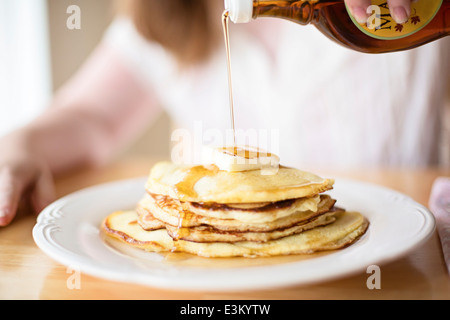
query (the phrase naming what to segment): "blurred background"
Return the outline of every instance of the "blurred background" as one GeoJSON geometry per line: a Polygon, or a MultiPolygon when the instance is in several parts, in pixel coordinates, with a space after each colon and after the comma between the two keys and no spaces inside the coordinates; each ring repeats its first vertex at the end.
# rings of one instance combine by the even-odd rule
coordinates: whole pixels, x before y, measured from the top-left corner
{"type": "MultiPolygon", "coordinates": [[[[106,29],[112,20],[114,13],[114,0],[0,0],[0,137],[12,130],[29,122],[47,107],[53,93],[61,87],[82,64],[101,39],[106,29]],[[80,6],[82,25],[80,30],[71,30],[66,27],[67,20],[70,15],[67,10],[70,5],[80,6]]],[[[164,112],[155,125],[150,128],[146,134],[125,152],[122,156],[138,156],[151,154],[157,157],[168,157],[170,153],[170,119],[164,112]]]]}
{"type": "MultiPolygon", "coordinates": [[[[115,0],[0,0],[0,137],[21,126],[33,119],[49,106],[49,102],[52,96],[78,69],[96,46],[114,17],[115,0]],[[70,15],[66,10],[73,5],[81,7],[81,30],[71,30],[67,28],[67,20],[70,15]]],[[[152,155],[158,158],[168,158],[170,154],[170,137],[172,126],[169,116],[163,112],[158,120],[143,136],[122,154],[123,157],[152,155]]],[[[445,132],[442,146],[445,157],[442,161],[446,167],[450,167],[450,115],[445,115],[445,132]]],[[[450,113],[450,105],[446,111],[450,113]]]]}

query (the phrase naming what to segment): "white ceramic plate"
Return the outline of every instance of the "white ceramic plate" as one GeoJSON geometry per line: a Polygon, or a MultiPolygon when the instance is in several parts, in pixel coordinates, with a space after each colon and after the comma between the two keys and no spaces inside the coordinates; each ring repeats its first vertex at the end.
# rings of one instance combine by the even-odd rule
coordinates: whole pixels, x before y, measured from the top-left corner
{"type": "Polygon", "coordinates": [[[196,260],[167,258],[159,254],[146,252],[135,249],[128,251],[122,247],[106,242],[99,229],[102,220],[109,214],[118,210],[133,209],[144,193],[145,178],[132,180],[120,181],[85,189],[60,199],[48,207],[41,213],[33,230],[33,236],[36,243],[45,253],[58,262],[89,275],[105,279],[171,289],[224,291],[225,290],[246,290],[277,287],[298,284],[304,284],[333,279],[357,272],[365,272],[370,265],[378,265],[401,257],[423,242],[433,233],[435,226],[433,215],[424,207],[403,194],[379,186],[354,181],[337,179],[334,190],[330,193],[337,201],[337,205],[348,210],[361,212],[369,219],[370,225],[366,234],[353,245],[338,251],[303,259],[295,257],[283,257],[278,260],[237,258],[231,264],[224,260],[203,259],[205,263],[198,264],[196,260]]]}

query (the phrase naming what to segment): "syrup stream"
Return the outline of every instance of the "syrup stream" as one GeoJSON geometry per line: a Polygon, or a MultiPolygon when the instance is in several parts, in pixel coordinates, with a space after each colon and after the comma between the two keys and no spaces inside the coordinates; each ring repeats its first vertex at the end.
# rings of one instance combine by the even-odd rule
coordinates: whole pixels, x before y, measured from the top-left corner
{"type": "Polygon", "coordinates": [[[231,63],[230,43],[229,36],[229,11],[224,11],[222,18],[222,22],[225,42],[226,52],[227,57],[228,79],[230,107],[230,111],[231,125],[233,132],[233,141],[235,147],[236,145],[236,141],[235,118],[234,113],[233,90],[232,86],[231,63]]]}

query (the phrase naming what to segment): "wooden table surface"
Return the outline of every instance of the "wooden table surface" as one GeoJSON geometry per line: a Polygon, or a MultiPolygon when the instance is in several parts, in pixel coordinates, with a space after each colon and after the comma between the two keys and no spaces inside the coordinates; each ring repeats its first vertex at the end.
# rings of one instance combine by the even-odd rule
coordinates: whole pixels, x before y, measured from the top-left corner
{"type": "MultiPolygon", "coordinates": [[[[165,290],[136,285],[112,282],[82,274],[80,280],[81,288],[70,289],[68,281],[72,274],[66,267],[55,262],[44,254],[34,243],[31,232],[37,218],[24,209],[10,226],[0,229],[0,299],[165,299],[169,300],[188,299],[345,299],[450,299],[450,278],[445,267],[437,232],[425,243],[407,255],[387,264],[381,266],[381,289],[368,290],[366,282],[370,275],[364,272],[336,280],[305,286],[294,286],[273,290],[267,290],[232,292],[188,292],[165,290]]],[[[350,178],[380,184],[404,193],[414,198],[417,202],[427,205],[432,183],[437,176],[449,176],[450,172],[435,170],[377,170],[348,171],[316,170],[315,172],[322,175],[350,178]]],[[[56,179],[58,196],[62,196],[86,187],[106,182],[143,176],[147,175],[154,161],[149,159],[125,159],[99,170],[84,170],[56,179]]]]}

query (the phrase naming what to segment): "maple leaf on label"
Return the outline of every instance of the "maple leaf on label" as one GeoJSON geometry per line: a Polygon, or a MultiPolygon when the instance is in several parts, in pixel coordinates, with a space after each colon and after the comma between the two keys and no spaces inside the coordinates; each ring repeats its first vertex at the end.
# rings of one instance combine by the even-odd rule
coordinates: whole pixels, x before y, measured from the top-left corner
{"type": "Polygon", "coordinates": [[[403,25],[399,24],[398,23],[395,27],[395,29],[397,32],[401,32],[403,29],[403,25]]]}
{"type": "Polygon", "coordinates": [[[411,23],[415,25],[420,22],[421,22],[420,17],[418,16],[415,16],[411,17],[411,23]]]}

